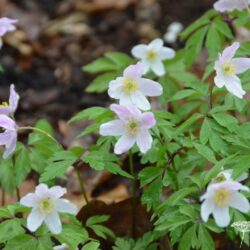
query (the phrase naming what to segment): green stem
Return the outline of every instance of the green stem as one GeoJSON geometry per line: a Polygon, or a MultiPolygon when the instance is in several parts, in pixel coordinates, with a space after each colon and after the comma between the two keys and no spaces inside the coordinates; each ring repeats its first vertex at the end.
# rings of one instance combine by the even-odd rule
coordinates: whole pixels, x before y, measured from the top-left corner
{"type": "Polygon", "coordinates": [[[214,86],[215,85],[211,82],[209,85],[209,89],[208,104],[208,108],[210,111],[213,107],[212,98],[212,94],[214,86]]]}
{"type": "Polygon", "coordinates": [[[63,146],[53,137],[48,133],[43,130],[41,130],[41,129],[29,126],[23,126],[25,127],[20,127],[19,126],[18,131],[26,130],[30,130],[38,132],[46,136],[56,143],[61,147],[63,146]]]}
{"type": "Polygon", "coordinates": [[[129,151],[129,162],[130,172],[133,177],[133,179],[131,179],[132,193],[132,214],[131,219],[132,217],[131,230],[131,234],[134,239],[136,239],[136,205],[137,207],[136,200],[136,177],[134,169],[133,156],[131,151],[129,151]]]}
{"type": "Polygon", "coordinates": [[[84,187],[84,184],[80,174],[80,171],[78,167],[75,167],[75,169],[77,176],[80,186],[81,191],[84,197],[87,207],[89,206],[89,202],[86,191],[84,187]]]}
{"type": "Polygon", "coordinates": [[[16,191],[17,201],[19,202],[21,198],[20,193],[20,191],[18,187],[17,186],[16,191]]]}

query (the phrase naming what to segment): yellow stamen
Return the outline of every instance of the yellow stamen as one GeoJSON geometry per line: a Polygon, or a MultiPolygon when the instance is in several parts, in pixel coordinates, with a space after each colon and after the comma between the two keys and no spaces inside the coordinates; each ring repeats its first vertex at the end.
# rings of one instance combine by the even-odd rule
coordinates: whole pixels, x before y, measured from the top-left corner
{"type": "Polygon", "coordinates": [[[54,207],[55,205],[53,200],[49,198],[43,198],[45,199],[41,199],[39,202],[39,208],[40,212],[46,215],[47,215],[51,214],[54,210],[54,207]]]}
{"type": "Polygon", "coordinates": [[[222,188],[224,189],[220,189],[216,191],[214,197],[214,201],[216,204],[216,205],[221,207],[222,206],[227,206],[229,203],[231,199],[231,195],[232,197],[230,190],[226,189],[222,188]]]}
{"type": "Polygon", "coordinates": [[[2,105],[1,103],[0,107],[8,107],[9,106],[8,102],[2,102],[2,105]]]}
{"type": "Polygon", "coordinates": [[[150,49],[147,53],[146,57],[148,61],[152,62],[156,60],[157,56],[157,53],[155,51],[151,50],[150,49]]]}
{"type": "Polygon", "coordinates": [[[123,89],[125,93],[130,94],[137,91],[139,89],[139,85],[137,81],[138,80],[136,80],[132,78],[125,78],[123,82],[123,89]]]}
{"type": "Polygon", "coordinates": [[[139,127],[138,129],[138,124],[136,120],[130,120],[126,125],[126,129],[128,134],[132,136],[134,136],[138,133],[139,127]]]}
{"type": "Polygon", "coordinates": [[[225,62],[222,67],[223,74],[227,76],[234,76],[235,74],[235,66],[233,62],[225,62]]]}

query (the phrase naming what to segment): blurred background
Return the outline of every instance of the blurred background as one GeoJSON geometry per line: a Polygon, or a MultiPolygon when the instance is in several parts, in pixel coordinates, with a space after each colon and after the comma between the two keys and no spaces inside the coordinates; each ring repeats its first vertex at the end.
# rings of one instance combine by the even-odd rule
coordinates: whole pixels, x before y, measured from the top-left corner
{"type": "MultiPolygon", "coordinates": [[[[132,47],[139,43],[147,43],[157,37],[163,37],[166,32],[168,25],[175,21],[179,22],[185,27],[201,15],[208,9],[212,7],[214,0],[204,0],[200,1],[194,0],[0,0],[0,17],[4,16],[19,20],[17,32],[9,33],[4,39],[4,46],[0,51],[0,63],[6,71],[0,75],[1,88],[0,95],[0,100],[5,100],[8,96],[10,83],[15,82],[18,92],[22,95],[17,118],[21,122],[32,124],[39,118],[49,119],[54,125],[58,127],[58,121],[69,119],[75,113],[84,108],[95,105],[107,105],[108,99],[106,95],[94,95],[84,93],[84,89],[94,77],[81,71],[81,67],[109,51],[120,51],[130,53],[132,47]]],[[[170,45],[176,49],[183,45],[179,42],[170,45]]]]}

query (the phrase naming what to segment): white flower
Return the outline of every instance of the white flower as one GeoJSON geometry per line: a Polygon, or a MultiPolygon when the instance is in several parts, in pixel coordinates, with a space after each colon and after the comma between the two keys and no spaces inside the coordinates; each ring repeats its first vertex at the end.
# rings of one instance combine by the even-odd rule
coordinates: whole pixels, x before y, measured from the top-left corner
{"type": "Polygon", "coordinates": [[[205,194],[201,198],[202,203],[201,208],[201,216],[203,221],[207,222],[210,214],[213,214],[216,224],[221,227],[225,227],[229,225],[231,219],[229,213],[229,206],[236,209],[243,213],[248,213],[250,210],[250,206],[249,202],[244,195],[237,191],[242,190],[249,191],[249,188],[236,181],[222,181],[222,182],[209,185],[205,194]]]}
{"type": "Polygon", "coordinates": [[[134,57],[140,59],[144,69],[144,73],[146,73],[151,69],[156,75],[161,76],[165,74],[165,71],[164,66],[162,61],[166,59],[170,59],[174,57],[176,52],[172,49],[167,47],[163,47],[163,40],[158,38],[158,39],[153,40],[150,44],[146,45],[137,45],[133,47],[131,52],[134,57]]]}
{"type": "Polygon", "coordinates": [[[226,48],[222,53],[223,54],[219,54],[219,57],[215,63],[216,77],[215,75],[214,81],[217,87],[222,88],[224,85],[228,91],[239,98],[243,98],[243,95],[246,93],[242,88],[240,79],[238,78],[236,74],[239,74],[244,72],[250,68],[250,58],[233,58],[237,50],[240,46],[240,43],[236,42],[234,42],[231,46],[226,48]]]}
{"type": "Polygon", "coordinates": [[[123,73],[123,77],[119,77],[114,80],[110,82],[108,92],[109,96],[115,99],[119,99],[119,103],[125,106],[130,105],[134,105],[142,110],[149,110],[151,107],[149,102],[145,96],[157,96],[161,95],[163,91],[162,87],[159,83],[146,78],[142,78],[143,71],[143,67],[141,63],[137,63],[136,65],[131,65],[126,68],[123,73]]]}
{"type": "Polygon", "coordinates": [[[59,216],[59,212],[63,213],[67,213],[75,215],[77,212],[77,207],[65,199],[59,199],[66,193],[66,189],[59,186],[55,186],[50,188],[45,184],[39,184],[36,188],[35,193],[30,193],[23,197],[20,202],[23,206],[32,207],[31,213],[29,215],[27,219],[27,228],[33,232],[37,230],[41,225],[44,222],[50,231],[54,234],[60,234],[62,230],[61,222],[59,216]]]}
{"type": "MultiPolygon", "coordinates": [[[[53,250],[70,250],[70,247],[66,244],[64,242],[64,244],[53,247],[53,250]]],[[[76,250],[78,249],[77,247],[76,250]]]]}
{"type": "MultiPolygon", "coordinates": [[[[216,11],[223,12],[229,12],[235,10],[240,10],[240,11],[246,8],[246,4],[247,3],[243,2],[247,0],[218,0],[218,1],[214,3],[214,8],[216,11]]],[[[248,5],[250,2],[249,0],[248,0],[248,5]]]]}
{"type": "Polygon", "coordinates": [[[177,39],[179,34],[182,30],[183,29],[183,25],[181,23],[177,22],[172,22],[174,23],[171,23],[168,27],[166,32],[163,38],[164,38],[164,40],[168,43],[172,43],[176,42],[177,39]]]}

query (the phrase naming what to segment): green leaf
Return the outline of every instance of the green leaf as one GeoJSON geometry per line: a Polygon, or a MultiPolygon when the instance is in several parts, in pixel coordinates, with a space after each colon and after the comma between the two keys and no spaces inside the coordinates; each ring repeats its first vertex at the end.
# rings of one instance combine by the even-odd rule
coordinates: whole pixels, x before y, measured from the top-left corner
{"type": "Polygon", "coordinates": [[[49,158],[47,167],[45,168],[45,172],[41,175],[40,180],[40,182],[46,182],[50,180],[54,179],[58,177],[62,177],[67,170],[77,159],[78,158],[73,152],[69,151],[58,151],[60,152],[55,152],[53,156],[50,158],[49,158]]]}
{"type": "Polygon", "coordinates": [[[211,236],[207,230],[204,226],[205,225],[200,224],[199,227],[198,238],[201,245],[201,250],[215,250],[215,245],[213,240],[211,236]]]}
{"type": "Polygon", "coordinates": [[[222,113],[216,113],[211,115],[213,116],[213,117],[216,121],[218,123],[222,126],[226,128],[231,132],[235,131],[236,129],[237,131],[238,125],[237,127],[238,123],[238,120],[234,117],[228,114],[222,113]]]}
{"type": "Polygon", "coordinates": [[[117,70],[118,68],[118,67],[113,61],[108,58],[102,57],[104,58],[100,58],[88,64],[82,68],[83,70],[84,71],[90,73],[99,73],[109,71],[117,70]]]}
{"type": "Polygon", "coordinates": [[[214,152],[208,147],[204,145],[196,143],[194,143],[194,145],[200,155],[202,155],[204,158],[213,163],[217,163],[217,160],[216,160],[214,152]]]}
{"type": "Polygon", "coordinates": [[[104,55],[120,68],[124,68],[132,64],[133,63],[133,59],[129,56],[126,54],[119,52],[109,52],[104,55]]]}
{"type": "Polygon", "coordinates": [[[144,186],[151,182],[156,178],[162,173],[162,169],[158,167],[147,167],[145,168],[139,172],[139,178],[141,182],[141,186],[144,186]]]}
{"type": "Polygon", "coordinates": [[[205,118],[202,124],[202,126],[200,132],[200,140],[202,144],[206,144],[208,141],[213,132],[210,126],[209,122],[207,118],[205,118]]]}
{"type": "Polygon", "coordinates": [[[217,30],[225,36],[230,39],[233,39],[233,35],[231,30],[227,23],[223,22],[221,19],[221,17],[216,17],[218,18],[215,18],[214,24],[217,30]]]}
{"type": "Polygon", "coordinates": [[[98,250],[100,245],[100,243],[96,242],[91,242],[89,243],[88,243],[84,246],[83,246],[82,250],[98,250]]]}
{"type": "Polygon", "coordinates": [[[110,217],[111,216],[105,215],[95,215],[97,216],[93,216],[89,218],[88,219],[86,222],[86,226],[90,226],[96,224],[102,223],[108,221],[110,217]]]}
{"type": "Polygon", "coordinates": [[[0,243],[6,242],[7,241],[19,235],[21,235],[25,233],[25,231],[22,227],[20,221],[17,219],[9,219],[0,223],[0,243]]]}
{"type": "Polygon", "coordinates": [[[196,225],[191,226],[186,232],[185,232],[181,238],[178,246],[178,250],[187,250],[191,249],[192,241],[195,238],[197,241],[196,229],[196,225]]]}
{"type": "Polygon", "coordinates": [[[175,101],[187,98],[188,97],[193,96],[191,95],[198,93],[194,90],[188,89],[186,90],[182,90],[177,92],[174,96],[169,99],[169,102],[175,101]]]}
{"type": "Polygon", "coordinates": [[[108,228],[102,225],[91,225],[90,227],[94,232],[96,235],[104,239],[107,239],[107,236],[109,236],[113,238],[115,238],[115,236],[113,232],[108,228]]]}
{"type": "Polygon", "coordinates": [[[33,250],[37,249],[37,242],[35,238],[29,235],[22,235],[18,236],[9,241],[4,249],[5,250],[33,250]]]}

